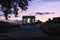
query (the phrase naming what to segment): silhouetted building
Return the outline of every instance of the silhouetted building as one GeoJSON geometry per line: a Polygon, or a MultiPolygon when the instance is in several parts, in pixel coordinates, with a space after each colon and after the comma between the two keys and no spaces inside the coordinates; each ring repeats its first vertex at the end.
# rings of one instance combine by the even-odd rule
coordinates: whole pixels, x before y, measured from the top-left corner
{"type": "Polygon", "coordinates": [[[24,16],[22,17],[23,21],[23,24],[30,24],[35,23],[35,16],[24,16]]]}
{"type": "Polygon", "coordinates": [[[53,22],[56,23],[60,23],[60,17],[55,17],[57,18],[53,18],[53,22]]]}
{"type": "Polygon", "coordinates": [[[55,17],[57,18],[53,18],[53,20],[60,20],[60,17],[55,17]]]}

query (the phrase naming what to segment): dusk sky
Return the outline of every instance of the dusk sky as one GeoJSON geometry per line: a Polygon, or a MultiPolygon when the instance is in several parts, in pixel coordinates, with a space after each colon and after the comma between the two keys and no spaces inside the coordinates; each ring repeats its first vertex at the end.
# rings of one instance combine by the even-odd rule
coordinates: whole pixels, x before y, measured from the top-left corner
{"type": "MultiPolygon", "coordinates": [[[[13,14],[12,13],[11,18],[8,19],[13,20],[21,20],[23,15],[32,15],[36,16],[36,20],[40,20],[44,22],[47,20],[49,19],[47,18],[51,18],[52,19],[54,17],[60,17],[60,0],[34,0],[29,2],[29,6],[27,10],[24,12],[21,11],[19,7],[19,9],[18,13],[20,14],[18,16],[20,17],[15,18],[13,14]],[[36,14],[38,15],[34,14],[38,12],[45,13],[46,12],[55,13],[53,14],[46,14],[42,15],[36,14]]],[[[3,15],[1,18],[0,16],[0,19],[4,19],[3,15]]],[[[0,13],[3,14],[1,11],[0,13]]]]}

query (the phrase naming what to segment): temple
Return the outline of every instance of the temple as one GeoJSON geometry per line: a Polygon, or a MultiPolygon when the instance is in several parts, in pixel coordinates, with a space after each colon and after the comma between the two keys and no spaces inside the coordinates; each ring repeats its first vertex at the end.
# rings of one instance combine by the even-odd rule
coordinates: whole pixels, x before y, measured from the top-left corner
{"type": "Polygon", "coordinates": [[[23,24],[30,24],[35,23],[35,16],[24,16],[22,17],[23,21],[23,24]]]}

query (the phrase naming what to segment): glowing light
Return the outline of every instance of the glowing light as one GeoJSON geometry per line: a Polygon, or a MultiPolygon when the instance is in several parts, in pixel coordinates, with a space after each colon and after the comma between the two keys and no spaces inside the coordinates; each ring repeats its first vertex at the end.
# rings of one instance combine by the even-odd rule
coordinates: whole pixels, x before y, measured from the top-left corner
{"type": "Polygon", "coordinates": [[[28,18],[27,22],[30,23],[30,20],[32,19],[28,18]]]}

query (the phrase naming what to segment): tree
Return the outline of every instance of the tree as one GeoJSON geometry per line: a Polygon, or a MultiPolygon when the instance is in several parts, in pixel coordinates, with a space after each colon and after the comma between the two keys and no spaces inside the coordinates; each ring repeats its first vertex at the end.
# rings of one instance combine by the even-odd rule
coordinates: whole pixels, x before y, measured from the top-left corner
{"type": "Polygon", "coordinates": [[[52,23],[52,20],[50,18],[45,22],[48,23],[52,23]]]}
{"type": "Polygon", "coordinates": [[[2,5],[1,9],[4,13],[4,15],[7,21],[8,19],[8,13],[9,15],[12,11],[11,8],[15,9],[14,10],[14,12],[12,12],[16,15],[14,16],[17,17],[18,13],[17,5],[24,11],[28,9],[28,1],[32,1],[30,0],[0,0],[0,5],[2,5]]]}
{"type": "Polygon", "coordinates": [[[11,1],[9,0],[0,0],[0,5],[2,5],[1,9],[4,13],[5,18],[8,19],[8,17],[7,17],[11,10],[10,10],[12,6],[11,5],[11,1]]]}
{"type": "Polygon", "coordinates": [[[38,24],[43,23],[39,20],[38,19],[36,23],[38,24]]]}

